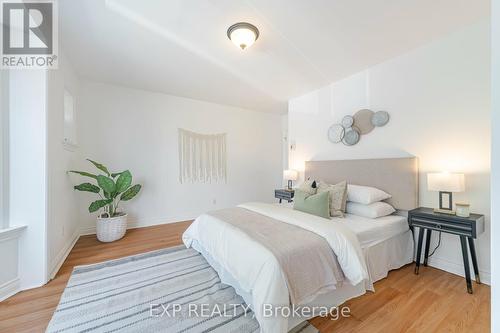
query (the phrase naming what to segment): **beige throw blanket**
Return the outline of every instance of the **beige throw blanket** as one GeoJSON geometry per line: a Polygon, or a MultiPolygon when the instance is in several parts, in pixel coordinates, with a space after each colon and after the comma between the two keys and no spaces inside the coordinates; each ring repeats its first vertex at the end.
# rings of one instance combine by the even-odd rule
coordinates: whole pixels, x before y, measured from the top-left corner
{"type": "MultiPolygon", "coordinates": [[[[243,208],[236,207],[207,213],[241,230],[248,236],[261,244],[273,254],[280,266],[289,291],[291,305],[297,305],[307,303],[316,295],[339,287],[344,277],[336,256],[326,240],[321,236],[313,232],[304,229],[257,213],[243,208]]],[[[248,255],[252,255],[250,248],[248,255]]]]}

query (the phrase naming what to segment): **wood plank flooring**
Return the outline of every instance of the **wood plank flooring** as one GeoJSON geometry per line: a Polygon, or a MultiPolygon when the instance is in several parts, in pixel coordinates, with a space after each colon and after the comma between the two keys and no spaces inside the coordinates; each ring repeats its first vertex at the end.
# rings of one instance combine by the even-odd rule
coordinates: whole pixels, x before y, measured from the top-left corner
{"type": "MultiPolygon", "coordinates": [[[[332,332],[338,333],[351,332],[383,333],[400,332],[490,332],[490,286],[473,284],[474,295],[467,294],[464,279],[449,273],[429,267],[421,267],[419,276],[413,275],[413,266],[409,265],[389,273],[389,277],[375,283],[376,293],[370,293],[349,301],[344,305],[350,308],[351,316],[347,318],[314,318],[311,322],[321,333],[332,332]]],[[[45,286],[22,292],[0,303],[0,332],[44,332],[53,312],[57,305],[74,266],[94,263],[181,244],[181,235],[190,222],[186,222],[129,230],[124,238],[116,242],[107,244],[98,242],[94,235],[81,237],[54,279],[45,286]]]]}

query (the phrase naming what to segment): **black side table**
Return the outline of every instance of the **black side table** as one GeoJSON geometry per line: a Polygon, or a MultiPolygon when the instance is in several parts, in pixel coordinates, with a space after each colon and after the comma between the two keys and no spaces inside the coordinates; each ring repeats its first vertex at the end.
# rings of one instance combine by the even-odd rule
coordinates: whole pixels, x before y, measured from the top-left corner
{"type": "Polygon", "coordinates": [[[291,190],[287,189],[276,189],[275,192],[275,198],[277,198],[279,199],[279,203],[282,203],[282,200],[287,200],[287,202],[291,202],[294,196],[294,191],[292,188],[291,190]]]}
{"type": "Polygon", "coordinates": [[[473,293],[470,273],[467,243],[469,248],[475,275],[476,282],[480,284],[480,279],[474,242],[475,238],[484,231],[484,216],[479,214],[471,214],[466,218],[447,214],[437,213],[431,208],[422,207],[409,211],[408,216],[409,224],[411,228],[419,227],[415,274],[419,274],[420,261],[424,232],[426,232],[426,242],[424,260],[424,266],[427,266],[429,251],[429,247],[432,231],[439,231],[460,236],[461,247],[464,265],[466,283],[468,293],[473,293]]]}

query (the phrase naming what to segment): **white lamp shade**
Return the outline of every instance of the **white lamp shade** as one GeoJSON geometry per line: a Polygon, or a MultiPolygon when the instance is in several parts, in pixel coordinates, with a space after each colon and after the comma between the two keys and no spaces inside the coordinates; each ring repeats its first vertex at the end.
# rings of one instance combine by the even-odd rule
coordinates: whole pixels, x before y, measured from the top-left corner
{"type": "Polygon", "coordinates": [[[427,173],[427,183],[429,191],[457,192],[464,192],[465,188],[464,174],[458,173],[427,173]]]}
{"type": "Polygon", "coordinates": [[[296,170],[292,170],[290,169],[288,170],[284,170],[283,173],[283,179],[287,180],[291,180],[296,181],[298,178],[298,172],[296,170]]]}
{"type": "Polygon", "coordinates": [[[247,48],[252,45],[255,41],[256,40],[256,36],[254,32],[248,29],[238,29],[231,33],[231,41],[237,46],[243,49],[247,48]]]}
{"type": "Polygon", "coordinates": [[[256,41],[259,36],[259,32],[257,28],[253,25],[249,23],[245,22],[238,22],[229,27],[227,35],[232,42],[237,46],[243,50],[249,47],[256,41]]]}

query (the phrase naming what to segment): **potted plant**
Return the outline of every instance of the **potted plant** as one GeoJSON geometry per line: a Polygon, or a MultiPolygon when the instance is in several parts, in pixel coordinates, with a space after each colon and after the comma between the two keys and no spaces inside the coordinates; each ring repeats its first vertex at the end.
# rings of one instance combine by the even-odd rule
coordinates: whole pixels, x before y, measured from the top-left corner
{"type": "Polygon", "coordinates": [[[103,209],[104,211],[98,215],[96,227],[96,234],[99,241],[104,242],[111,242],[122,238],[125,234],[127,226],[127,214],[118,210],[118,207],[121,201],[128,201],[135,197],[141,188],[141,184],[132,185],[132,176],[129,170],[116,173],[110,173],[107,168],[103,165],[94,161],[87,159],[91,163],[104,174],[94,174],[87,172],[72,170],[70,172],[94,179],[97,183],[97,185],[87,182],[74,186],[74,190],[89,192],[99,195],[100,199],[92,202],[88,208],[90,213],[103,209]]]}

